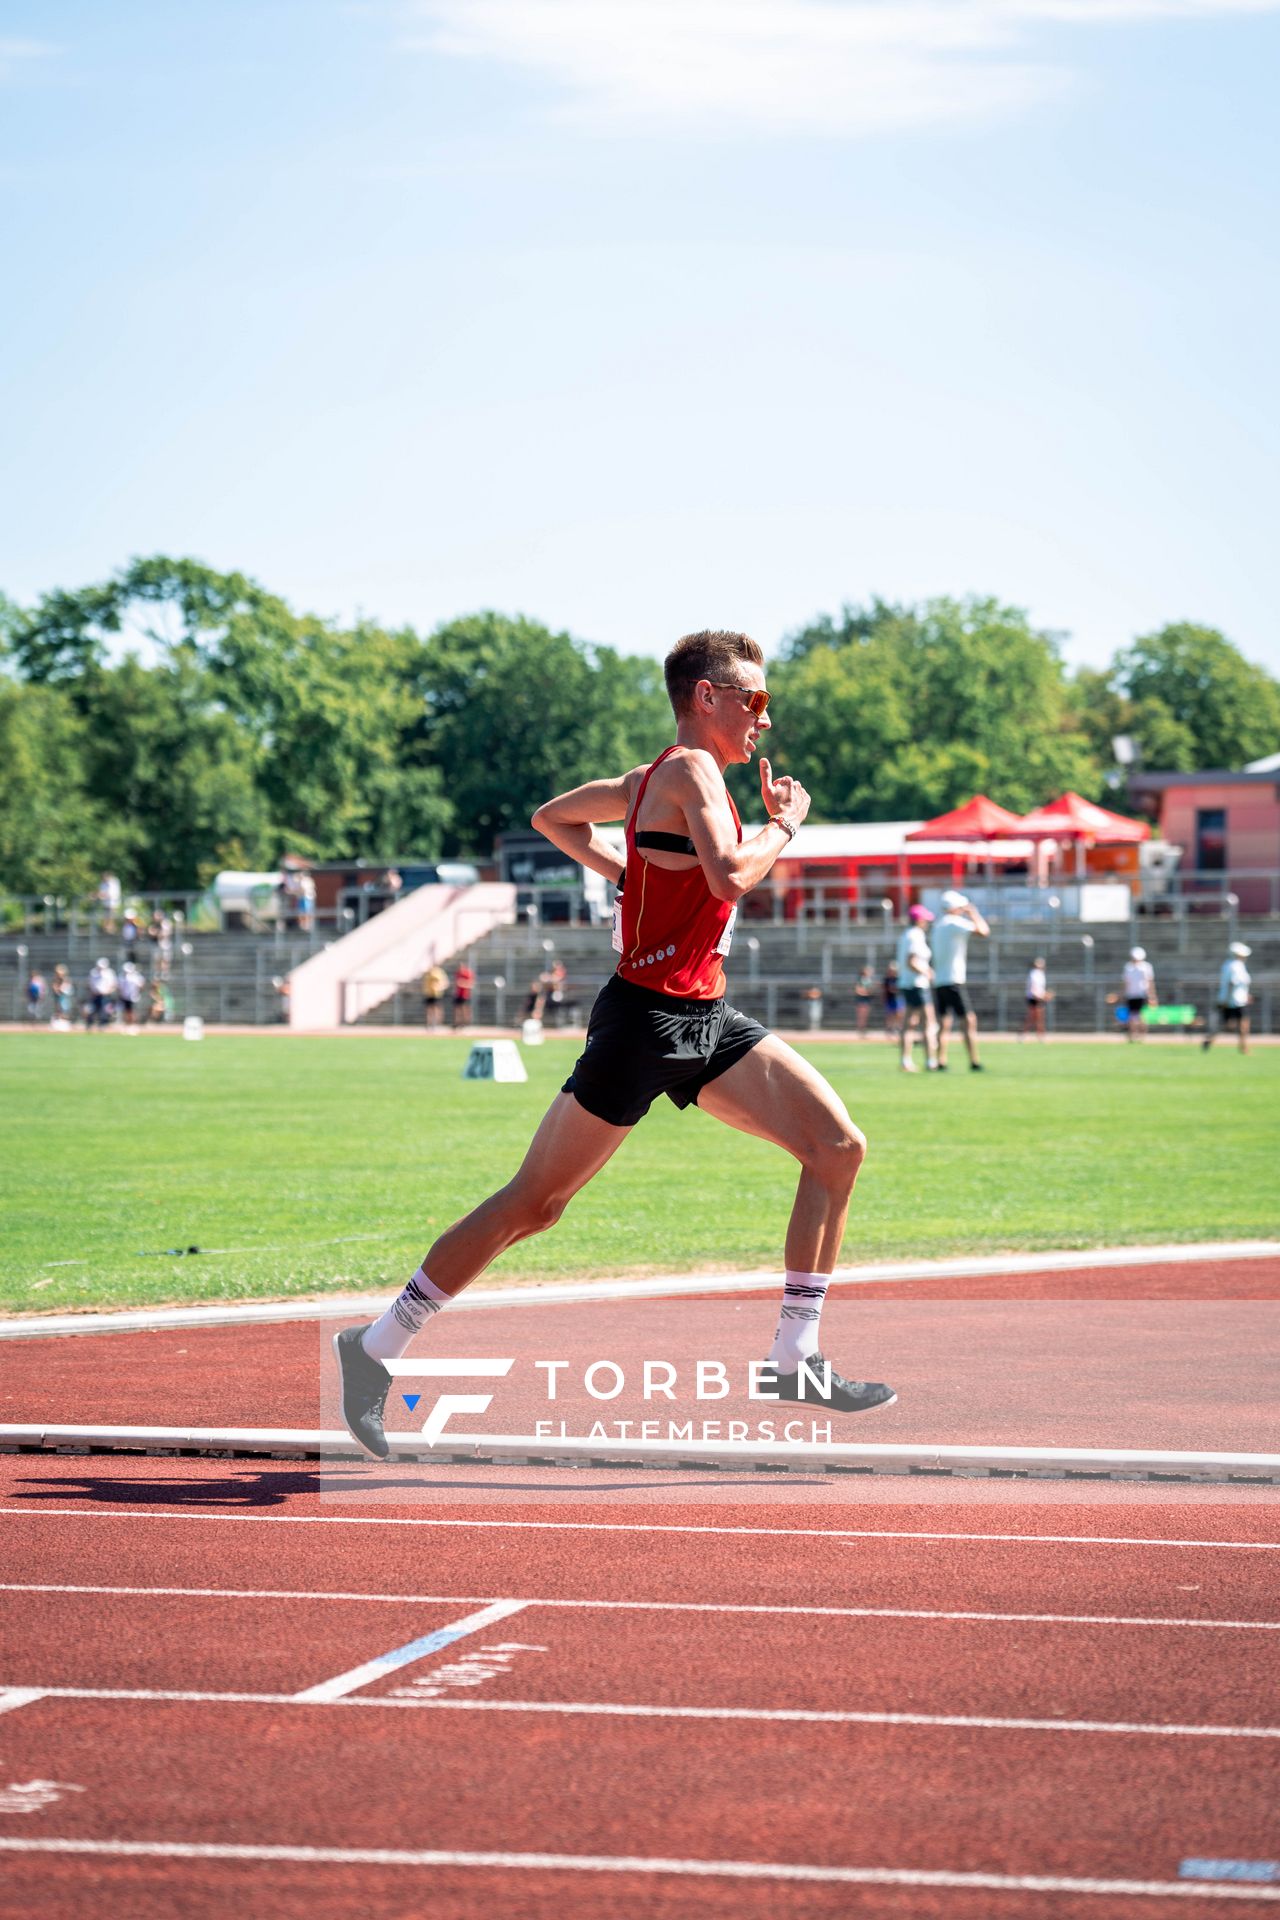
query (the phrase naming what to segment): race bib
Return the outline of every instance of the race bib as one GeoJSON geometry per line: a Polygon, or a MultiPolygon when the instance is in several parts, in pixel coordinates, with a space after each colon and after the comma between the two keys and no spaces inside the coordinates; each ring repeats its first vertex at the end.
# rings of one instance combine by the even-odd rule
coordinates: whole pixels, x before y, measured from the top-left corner
{"type": "Polygon", "coordinates": [[[612,927],[611,942],[613,950],[619,953],[623,953],[622,906],[622,896],[619,892],[615,897],[612,913],[612,927]]]}
{"type": "Polygon", "coordinates": [[[736,919],[737,909],[736,903],[731,910],[719,941],[714,950],[719,955],[723,957],[729,956],[736,919]]]}

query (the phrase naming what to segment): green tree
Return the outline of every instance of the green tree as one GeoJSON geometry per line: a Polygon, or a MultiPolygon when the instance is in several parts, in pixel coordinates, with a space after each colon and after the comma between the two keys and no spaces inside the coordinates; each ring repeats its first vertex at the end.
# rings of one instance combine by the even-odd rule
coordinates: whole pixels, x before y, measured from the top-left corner
{"type": "Polygon", "coordinates": [[[210,674],[187,648],[165,661],[148,669],[134,655],[94,675],[93,714],[85,756],[85,784],[99,814],[116,821],[123,846],[116,862],[133,884],[149,889],[190,889],[201,885],[224,865],[271,864],[275,838],[266,801],[255,780],[256,760],[253,743],[231,713],[217,701],[210,674]]]}
{"type": "Polygon", "coordinates": [[[0,883],[13,892],[75,896],[91,891],[105,866],[123,866],[129,838],[125,824],[100,807],[86,792],[86,726],[63,690],[46,686],[31,686],[0,677],[0,764],[5,772],[0,784],[0,883]]]}
{"type": "Polygon", "coordinates": [[[672,722],[658,664],[589,645],[525,619],[486,611],[446,624],[431,635],[425,669],[423,735],[433,761],[443,770],[455,814],[449,851],[487,849],[498,831],[527,825],[534,809],[552,794],[588,780],[619,773],[653,756],[672,738],[672,722]]]}
{"type": "Polygon", "coordinates": [[[1190,728],[1178,719],[1162,699],[1152,694],[1135,701],[1116,687],[1113,667],[1103,670],[1081,669],[1071,682],[1070,699],[1080,727],[1100,768],[1112,770],[1105,776],[1108,786],[1118,789],[1123,779],[1114,760],[1114,740],[1122,735],[1136,740],[1146,765],[1170,771],[1193,770],[1197,764],[1195,740],[1190,728]]]}
{"type": "Polygon", "coordinates": [[[1145,766],[1173,770],[1239,769],[1250,760],[1275,752],[1280,743],[1280,685],[1267,671],[1247,661],[1235,646],[1217,629],[1177,622],[1138,639],[1115,657],[1110,674],[1111,687],[1132,704],[1132,726],[1121,730],[1136,734],[1145,766]]]}
{"type": "Polygon", "coordinates": [[[432,856],[441,851],[453,811],[423,735],[424,649],[418,637],[363,624],[350,632],[297,613],[242,573],[221,574],[193,560],[136,559],[104,585],[47,594],[31,609],[0,608],[9,661],[29,685],[59,690],[84,724],[83,787],[95,817],[113,823],[114,862],[133,887],[195,887],[225,864],[273,865],[285,850],[322,857],[388,858],[411,852],[432,856]],[[111,636],[135,638],[152,656],[107,663],[111,636]]]}
{"type": "Polygon", "coordinates": [[[932,814],[961,803],[978,789],[1021,812],[1069,786],[1088,790],[1099,782],[1099,768],[1069,703],[1056,637],[1032,628],[1025,614],[991,598],[936,599],[916,608],[880,603],[845,609],[839,621],[824,617],[789,638],[770,677],[778,695],[775,763],[806,781],[817,818],[882,820],[932,814]]]}

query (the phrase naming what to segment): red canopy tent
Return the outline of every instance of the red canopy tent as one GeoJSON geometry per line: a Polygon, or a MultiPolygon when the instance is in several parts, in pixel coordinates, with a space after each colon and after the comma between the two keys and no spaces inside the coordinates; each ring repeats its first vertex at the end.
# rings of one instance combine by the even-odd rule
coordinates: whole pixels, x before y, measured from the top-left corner
{"type": "Polygon", "coordinates": [[[1022,822],[1020,817],[979,793],[962,805],[927,822],[904,837],[909,840],[964,840],[981,841],[1022,835],[1022,822]]]}
{"type": "Polygon", "coordinates": [[[1017,832],[1020,837],[1070,839],[1108,844],[1133,843],[1150,837],[1151,829],[1147,823],[1126,818],[1087,801],[1072,791],[1067,792],[1018,821],[1017,832]]]}
{"type": "Polygon", "coordinates": [[[1151,829],[1147,823],[1129,819],[1087,801],[1069,789],[1056,799],[1031,812],[1020,821],[1018,831],[1022,837],[1038,840],[1072,841],[1075,846],[1077,879],[1084,876],[1084,849],[1093,844],[1134,844],[1150,837],[1151,829]]]}

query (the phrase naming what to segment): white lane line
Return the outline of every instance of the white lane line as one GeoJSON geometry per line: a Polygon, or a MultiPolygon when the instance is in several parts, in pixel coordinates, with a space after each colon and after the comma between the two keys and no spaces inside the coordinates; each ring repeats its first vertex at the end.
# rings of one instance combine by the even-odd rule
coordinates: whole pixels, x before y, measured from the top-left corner
{"type": "MultiPolygon", "coordinates": [[[[1153,1264],[1205,1264],[1273,1258],[1280,1254],[1280,1241],[1245,1241],[1075,1250],[871,1263],[837,1269],[832,1280],[837,1287],[934,1279],[947,1280],[1147,1266],[1153,1264]]],[[[102,1313],[63,1315],[41,1314],[0,1321],[0,1340],[299,1320],[366,1319],[386,1303],[384,1293],[339,1300],[283,1301],[124,1310],[102,1313]]],[[[777,1271],[759,1270],[730,1273],[688,1273],[627,1280],[605,1279],[476,1289],[457,1301],[454,1311],[746,1292],[777,1292],[777,1271]]],[[[379,1236],[344,1236],[348,1241],[379,1236]]],[[[268,1251],[268,1248],[214,1251],[268,1251]]]]}
{"type": "MultiPolygon", "coordinates": [[[[943,1621],[1261,1631],[1280,1631],[1280,1621],[1227,1620],[1205,1617],[1116,1616],[1026,1612],[755,1603],[650,1601],[591,1598],[528,1597],[518,1604],[530,1608],[828,1617],[856,1619],[909,1619],[943,1621]]],[[[230,1589],[92,1584],[0,1582],[0,1592],[119,1596],[334,1602],[407,1605],[446,1605],[486,1603],[488,1595],[374,1593],[304,1589],[230,1589]]]]}
{"type": "Polygon", "coordinates": [[[16,1852],[302,1864],[494,1869],[542,1872],[579,1872],[857,1885],[926,1887],[1003,1892],[1035,1892],[1163,1898],[1280,1901],[1280,1888],[1199,1882],[1026,1875],[876,1867],[828,1867],[790,1863],[483,1851],[387,1849],[109,1840],[2,1838],[0,1849],[16,1852]]]}
{"type": "Polygon", "coordinates": [[[11,1687],[0,1687],[0,1714],[20,1708],[43,1697],[44,1690],[37,1688],[11,1687]]]}
{"type": "Polygon", "coordinates": [[[1280,1541],[1247,1541],[1128,1536],[1075,1536],[875,1529],[738,1526],[659,1523],[608,1523],[356,1515],[213,1513],[101,1507],[88,1509],[12,1507],[0,1506],[0,1515],[45,1519],[91,1519],[113,1524],[126,1520],[358,1526],[417,1527],[477,1530],[665,1534],[830,1539],[835,1541],[886,1540],[952,1543],[1009,1544],[1034,1547],[1055,1545],[1260,1551],[1280,1551],[1280,1541]]]}
{"type": "Polygon", "coordinates": [[[299,1702],[324,1703],[338,1700],[390,1673],[420,1660],[469,1635],[521,1611],[527,1603],[518,1599],[506,1599],[493,1602],[480,1610],[369,1660],[350,1670],[299,1692],[294,1696],[299,1702]]]}
{"type": "Polygon", "coordinates": [[[1028,1717],[926,1714],[885,1711],[693,1706],[615,1702],[519,1701],[444,1698],[422,1699],[346,1694],[336,1698],[313,1691],[292,1694],[202,1690],[47,1686],[38,1690],[44,1697],[86,1700],[296,1706],[325,1705],[407,1711],[445,1711],[694,1721],[902,1727],[1215,1739],[1280,1740],[1280,1727],[1058,1719],[1028,1717]]]}

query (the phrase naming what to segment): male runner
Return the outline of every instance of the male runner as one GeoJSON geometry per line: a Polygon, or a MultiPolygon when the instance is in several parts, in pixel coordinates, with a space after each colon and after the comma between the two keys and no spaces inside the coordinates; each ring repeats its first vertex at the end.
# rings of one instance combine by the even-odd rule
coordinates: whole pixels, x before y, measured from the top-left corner
{"type": "Polygon", "coordinates": [[[666,685],[676,718],[676,742],[652,763],[614,779],[597,780],[547,802],[533,816],[533,825],[580,864],[624,886],[616,929],[617,969],[594,1003],[584,1051],[543,1120],[513,1180],[438,1238],[397,1300],[370,1327],[346,1329],[335,1338],[347,1428],[367,1455],[388,1457],[382,1414],[391,1378],[384,1363],[400,1357],[426,1323],[511,1244],[553,1225],[571,1198],[602,1168],[661,1093],[681,1109],[694,1103],[727,1124],[780,1145],[800,1162],[801,1174],[785,1242],[786,1271],[778,1329],[761,1380],[767,1397],[855,1413],[894,1402],[890,1386],[842,1379],[818,1350],[818,1323],[866,1142],[827,1081],[789,1046],[725,1002],[723,966],[739,898],[761,882],[810,810],[802,784],[759,763],[767,824],[746,841],[723,775],[728,764],[748,763],[770,723],[761,648],[745,634],[704,631],[681,639],[665,660],[666,685]],[[595,826],[626,820],[625,867],[595,826]]]}

